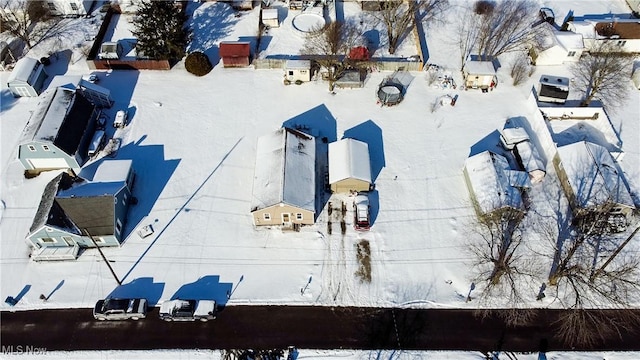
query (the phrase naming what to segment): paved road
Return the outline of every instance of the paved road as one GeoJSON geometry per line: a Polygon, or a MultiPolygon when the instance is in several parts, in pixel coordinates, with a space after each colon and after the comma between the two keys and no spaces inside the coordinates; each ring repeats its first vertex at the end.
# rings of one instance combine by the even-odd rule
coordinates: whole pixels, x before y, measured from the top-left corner
{"type": "MultiPolygon", "coordinates": [[[[537,324],[508,329],[497,318],[479,319],[469,310],[429,310],[408,309],[302,306],[229,306],[222,310],[216,320],[205,323],[170,323],[159,320],[156,308],[151,311],[146,319],[137,321],[97,321],[92,318],[91,309],[73,309],[6,312],[0,313],[0,339],[2,346],[29,346],[51,350],[124,349],[246,349],[286,348],[289,344],[301,348],[332,349],[343,348],[366,349],[411,349],[492,351],[497,350],[523,352],[545,350],[572,350],[554,339],[553,320],[557,318],[558,312],[549,310],[540,311],[537,317],[537,324]]],[[[593,350],[640,350],[637,334],[625,333],[607,339],[593,350]]]]}

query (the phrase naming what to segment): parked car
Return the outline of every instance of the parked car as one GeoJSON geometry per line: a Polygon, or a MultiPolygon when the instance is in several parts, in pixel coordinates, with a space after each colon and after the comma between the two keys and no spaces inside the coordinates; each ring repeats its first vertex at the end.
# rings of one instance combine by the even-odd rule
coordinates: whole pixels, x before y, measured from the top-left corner
{"type": "Polygon", "coordinates": [[[370,229],[370,208],[368,196],[367,194],[359,193],[355,198],[353,207],[354,209],[354,226],[356,230],[361,231],[365,231],[370,229]]]}
{"type": "Polygon", "coordinates": [[[103,321],[104,320],[125,320],[129,319],[134,320],[142,319],[146,317],[147,307],[147,299],[128,299],[108,298],[103,300],[99,300],[96,304],[93,311],[93,315],[95,319],[103,321]]]}
{"type": "Polygon", "coordinates": [[[96,130],[89,145],[88,151],[87,153],[89,157],[92,157],[97,154],[104,145],[105,139],[105,131],[103,130],[96,130]]]}
{"type": "Polygon", "coordinates": [[[128,116],[126,111],[124,110],[118,110],[116,114],[113,125],[116,128],[123,128],[126,126],[127,118],[128,116]]]}
{"type": "Polygon", "coordinates": [[[167,321],[192,321],[199,320],[205,322],[216,318],[216,302],[212,300],[184,300],[178,299],[176,300],[165,301],[161,306],[159,314],[161,319],[167,321]]]}

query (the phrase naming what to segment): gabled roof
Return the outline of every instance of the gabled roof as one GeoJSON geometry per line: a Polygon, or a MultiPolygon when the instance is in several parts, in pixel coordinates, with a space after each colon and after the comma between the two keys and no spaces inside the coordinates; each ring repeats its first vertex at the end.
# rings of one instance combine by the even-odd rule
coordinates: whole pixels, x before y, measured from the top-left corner
{"type": "Polygon", "coordinates": [[[246,57],[250,56],[250,42],[221,42],[219,45],[219,54],[221,58],[230,57],[246,57]]]}
{"type": "Polygon", "coordinates": [[[510,169],[507,159],[500,155],[487,151],[475,155],[467,158],[465,162],[465,168],[468,175],[469,186],[470,186],[478,203],[481,213],[485,214],[504,207],[509,207],[517,209],[524,209],[520,191],[515,186],[523,176],[517,176],[517,172],[510,169]]]}
{"type": "Polygon", "coordinates": [[[273,133],[259,137],[257,145],[257,152],[251,206],[251,211],[262,209],[279,204],[287,204],[311,211],[315,211],[315,138],[297,130],[285,128],[281,128],[273,133]]]}
{"type": "Polygon", "coordinates": [[[51,142],[69,155],[75,154],[95,107],[76,91],[58,87],[46,91],[40,97],[35,111],[29,120],[23,132],[21,143],[33,141],[40,141],[51,142]]]}
{"type": "Polygon", "coordinates": [[[36,67],[40,66],[40,62],[36,59],[28,57],[20,58],[16,63],[7,81],[9,83],[16,81],[20,81],[29,83],[30,78],[36,67]]]}
{"type": "Polygon", "coordinates": [[[354,139],[346,138],[329,144],[329,183],[332,184],[338,181],[351,178],[365,181],[371,183],[371,173],[370,158],[368,144],[354,139]]]}
{"type": "Polygon", "coordinates": [[[632,207],[634,204],[621,173],[607,149],[599,145],[584,141],[558,147],[558,153],[569,182],[576,197],[576,205],[581,208],[603,205],[610,201],[632,207]]]}
{"type": "Polygon", "coordinates": [[[495,61],[492,57],[483,56],[479,55],[470,55],[464,65],[466,72],[470,74],[489,75],[495,75],[497,67],[495,61]]]}
{"type": "Polygon", "coordinates": [[[40,203],[29,231],[31,233],[46,225],[59,228],[74,233],[80,234],[79,230],[71,220],[66,215],[60,206],[55,201],[55,196],[59,190],[70,187],[73,181],[71,177],[66,173],[63,172],[50,181],[45,187],[40,203]]]}

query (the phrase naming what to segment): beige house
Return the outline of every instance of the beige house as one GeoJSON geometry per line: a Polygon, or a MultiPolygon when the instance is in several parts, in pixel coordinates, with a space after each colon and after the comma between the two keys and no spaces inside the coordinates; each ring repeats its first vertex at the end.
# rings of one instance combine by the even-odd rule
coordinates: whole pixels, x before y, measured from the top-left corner
{"type": "Polygon", "coordinates": [[[311,79],[311,64],[310,60],[287,60],[285,64],[285,78],[284,83],[287,84],[295,83],[299,85],[303,82],[309,82],[311,79]]]}
{"type": "Polygon", "coordinates": [[[329,181],[332,192],[339,193],[365,191],[369,191],[372,185],[370,159],[368,144],[354,139],[347,138],[329,144],[329,181]]]}
{"type": "Polygon", "coordinates": [[[315,220],[315,138],[297,130],[282,128],[272,133],[261,137],[257,141],[257,152],[251,203],[251,209],[254,225],[259,226],[269,225],[274,226],[293,227],[314,224],[315,220]]]}
{"type": "Polygon", "coordinates": [[[470,55],[464,65],[463,70],[465,89],[480,89],[484,92],[488,90],[493,90],[493,88],[497,86],[498,81],[496,73],[497,67],[496,63],[493,58],[477,55],[470,55]]]}

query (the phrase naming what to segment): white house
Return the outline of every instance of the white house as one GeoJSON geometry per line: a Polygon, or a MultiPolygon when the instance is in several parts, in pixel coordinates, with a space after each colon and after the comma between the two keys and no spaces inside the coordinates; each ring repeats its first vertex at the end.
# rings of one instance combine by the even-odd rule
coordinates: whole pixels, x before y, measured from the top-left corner
{"type": "Polygon", "coordinates": [[[368,144],[354,139],[346,138],[329,144],[329,182],[332,192],[336,193],[347,192],[370,191],[372,183],[370,159],[368,144]]]}
{"type": "Polygon", "coordinates": [[[7,81],[7,86],[15,97],[37,97],[44,89],[44,83],[48,75],[45,70],[43,65],[37,59],[25,57],[17,61],[7,81]]]}
{"type": "Polygon", "coordinates": [[[636,208],[620,169],[607,149],[599,145],[585,141],[581,141],[559,147],[557,155],[553,161],[557,173],[564,191],[575,214],[578,215],[590,212],[598,212],[604,210],[614,216],[628,217],[636,208]]]}
{"type": "Polygon", "coordinates": [[[550,65],[561,65],[567,62],[575,62],[579,60],[584,50],[584,44],[582,35],[571,31],[558,31],[550,24],[546,22],[540,25],[543,29],[538,45],[532,46],[529,51],[531,62],[535,65],[543,66],[550,65]]]}
{"type": "Polygon", "coordinates": [[[521,195],[520,188],[526,188],[530,187],[528,176],[525,172],[515,171],[511,169],[506,158],[501,155],[488,151],[484,151],[466,159],[463,172],[465,180],[472,202],[479,217],[488,216],[497,211],[512,210],[522,212],[526,211],[521,195]]]}
{"type": "Polygon", "coordinates": [[[263,136],[258,139],[251,205],[251,209],[254,225],[276,225],[286,227],[315,223],[316,174],[315,169],[315,138],[295,129],[281,128],[274,132],[263,136]]]}
{"type": "Polygon", "coordinates": [[[610,44],[617,50],[624,52],[636,53],[640,52],[640,19],[631,18],[627,19],[610,18],[608,19],[597,19],[599,20],[588,19],[568,22],[568,30],[582,35],[586,50],[593,50],[605,43],[610,44]]]}
{"type": "Polygon", "coordinates": [[[91,11],[92,3],[97,3],[94,1],[72,0],[47,0],[46,5],[53,15],[60,16],[85,16],[91,11]]]}

